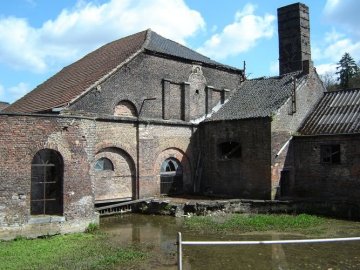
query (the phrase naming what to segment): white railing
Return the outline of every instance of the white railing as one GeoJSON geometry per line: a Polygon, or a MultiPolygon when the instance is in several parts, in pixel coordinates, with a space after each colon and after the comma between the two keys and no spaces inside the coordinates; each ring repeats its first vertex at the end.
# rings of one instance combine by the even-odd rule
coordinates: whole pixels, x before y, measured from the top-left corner
{"type": "Polygon", "coordinates": [[[185,245],[251,245],[284,244],[290,244],[313,243],[318,243],[337,242],[356,241],[360,241],[360,237],[340,238],[315,239],[304,239],[290,240],[286,240],[252,241],[183,241],[182,236],[180,232],[178,232],[177,242],[178,248],[178,270],[182,270],[182,246],[185,245]]]}

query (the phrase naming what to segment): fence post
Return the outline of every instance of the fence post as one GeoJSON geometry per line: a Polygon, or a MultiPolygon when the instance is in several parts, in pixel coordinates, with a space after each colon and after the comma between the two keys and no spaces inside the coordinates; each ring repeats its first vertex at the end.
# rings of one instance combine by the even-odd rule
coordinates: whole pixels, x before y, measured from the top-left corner
{"type": "Polygon", "coordinates": [[[182,237],[181,232],[178,232],[177,242],[178,248],[178,270],[182,270],[182,237]]]}

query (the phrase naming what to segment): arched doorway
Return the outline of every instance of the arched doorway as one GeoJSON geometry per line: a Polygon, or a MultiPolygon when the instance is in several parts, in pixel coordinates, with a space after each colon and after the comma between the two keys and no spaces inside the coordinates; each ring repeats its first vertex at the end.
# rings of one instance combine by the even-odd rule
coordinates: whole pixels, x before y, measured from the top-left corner
{"type": "Polygon", "coordinates": [[[177,194],[182,192],[183,190],[183,170],[181,164],[177,159],[173,158],[168,158],[162,163],[160,171],[160,194],[177,194]]]}
{"type": "Polygon", "coordinates": [[[31,210],[30,208],[31,215],[63,215],[63,171],[64,169],[63,160],[59,152],[49,149],[42,149],[36,153],[32,161],[31,180],[31,210]]]}

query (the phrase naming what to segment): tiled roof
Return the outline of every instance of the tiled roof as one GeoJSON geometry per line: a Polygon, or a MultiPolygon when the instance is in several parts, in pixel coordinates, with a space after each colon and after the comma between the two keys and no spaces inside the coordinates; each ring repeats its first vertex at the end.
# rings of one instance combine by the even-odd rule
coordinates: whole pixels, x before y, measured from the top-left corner
{"type": "Polygon", "coordinates": [[[66,67],[30,92],[3,111],[7,112],[39,112],[66,105],[70,101],[111,71],[133,54],[140,49],[146,38],[146,30],[139,33],[123,38],[105,45],[98,49],[92,52],[76,62],[66,67]]]}
{"type": "Polygon", "coordinates": [[[360,133],[360,89],[350,89],[348,90],[343,90],[332,92],[326,92],[318,104],[313,112],[309,115],[298,132],[303,135],[315,135],[338,134],[345,134],[360,133]]]}
{"type": "Polygon", "coordinates": [[[140,51],[145,50],[151,51],[155,53],[165,54],[170,56],[221,67],[239,71],[238,69],[229,67],[216,62],[192,50],[159,35],[149,29],[145,31],[111,42],[92,52],[76,62],[66,67],[29,93],[4,110],[6,112],[41,112],[50,110],[53,108],[65,106],[75,98],[82,94],[100,80],[106,77],[125,61],[140,51]]]}
{"type": "Polygon", "coordinates": [[[254,118],[270,116],[284,104],[291,95],[293,88],[293,78],[297,79],[298,84],[307,77],[300,72],[294,72],[275,77],[253,79],[244,81],[229,100],[219,111],[213,114],[211,118],[206,121],[210,121],[254,118]]]}
{"type": "Polygon", "coordinates": [[[9,103],[0,101],[0,111],[4,109],[9,106],[9,103]]]}
{"type": "Polygon", "coordinates": [[[178,43],[171,40],[165,38],[157,34],[156,32],[150,31],[150,36],[149,41],[146,45],[145,48],[151,51],[168,55],[197,62],[199,62],[211,65],[227,68],[227,69],[238,70],[238,69],[219,63],[205,56],[178,43]]]}

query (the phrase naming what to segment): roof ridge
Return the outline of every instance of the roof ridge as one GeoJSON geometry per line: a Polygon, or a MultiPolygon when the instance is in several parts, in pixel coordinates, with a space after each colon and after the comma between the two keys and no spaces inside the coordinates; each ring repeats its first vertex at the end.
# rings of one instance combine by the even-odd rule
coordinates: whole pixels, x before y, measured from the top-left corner
{"type": "MultiPolygon", "coordinates": [[[[101,83],[111,76],[116,72],[123,66],[129,62],[133,59],[139,54],[145,50],[144,45],[148,40],[148,36],[150,36],[149,32],[151,32],[151,30],[147,28],[146,36],[145,40],[142,46],[136,52],[131,55],[126,59],[98,80],[96,81],[86,89],[77,96],[76,96],[71,100],[68,102],[67,106],[64,106],[67,108],[72,104],[85,95],[101,83]]],[[[137,34],[141,33],[142,32],[138,32],[137,34]]]]}
{"type": "Polygon", "coordinates": [[[149,44],[150,43],[152,34],[154,31],[151,30],[151,28],[148,28],[146,31],[146,37],[142,46],[142,49],[146,49],[149,44]]]}

